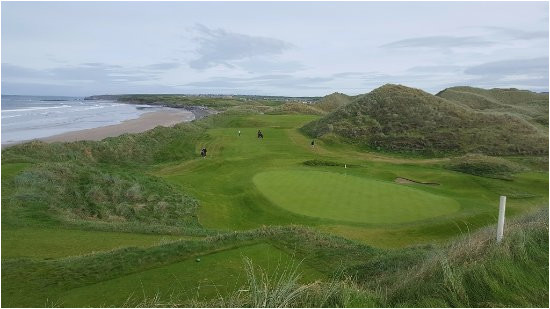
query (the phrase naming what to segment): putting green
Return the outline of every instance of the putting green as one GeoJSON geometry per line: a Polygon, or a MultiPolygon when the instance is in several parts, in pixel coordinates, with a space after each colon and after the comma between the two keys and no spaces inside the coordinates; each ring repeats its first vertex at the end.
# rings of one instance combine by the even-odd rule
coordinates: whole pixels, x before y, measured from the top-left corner
{"type": "Polygon", "coordinates": [[[256,186],[271,202],[289,211],[303,215],[328,219],[364,223],[400,223],[420,220],[452,213],[460,209],[457,201],[406,186],[368,179],[360,177],[328,172],[292,170],[276,171],[264,172],[255,175],[252,180],[256,186]]]}

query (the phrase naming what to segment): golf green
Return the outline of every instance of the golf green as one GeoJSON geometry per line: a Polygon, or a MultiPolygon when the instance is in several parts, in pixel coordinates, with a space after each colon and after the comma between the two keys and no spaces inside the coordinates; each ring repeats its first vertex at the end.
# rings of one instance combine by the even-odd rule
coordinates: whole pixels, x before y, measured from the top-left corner
{"type": "Polygon", "coordinates": [[[272,202],[282,208],[298,214],[320,218],[363,223],[399,223],[422,220],[455,212],[460,208],[459,203],[451,199],[406,186],[336,173],[315,171],[289,170],[263,172],[255,175],[253,181],[257,188],[272,202]]]}

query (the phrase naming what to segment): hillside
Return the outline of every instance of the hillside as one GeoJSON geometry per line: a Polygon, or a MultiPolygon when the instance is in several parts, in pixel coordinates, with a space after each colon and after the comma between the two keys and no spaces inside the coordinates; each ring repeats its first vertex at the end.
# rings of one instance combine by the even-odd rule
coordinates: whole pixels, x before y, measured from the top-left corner
{"type": "Polygon", "coordinates": [[[320,101],[315,102],[314,106],[317,108],[326,112],[331,112],[342,106],[349,104],[352,100],[354,98],[341,93],[336,92],[322,98],[320,101]]]}
{"type": "Polygon", "coordinates": [[[533,154],[547,154],[548,138],[540,129],[521,117],[506,113],[490,113],[477,111],[456,102],[432,95],[423,91],[399,85],[385,85],[365,95],[357,97],[353,102],[320,119],[306,125],[301,129],[304,133],[317,138],[330,133],[334,133],[343,137],[350,142],[385,151],[430,154],[460,153],[475,152],[493,155],[533,154]]]}
{"type": "Polygon", "coordinates": [[[537,93],[525,90],[511,89],[485,89],[470,87],[452,87],[439,92],[436,96],[450,100],[473,109],[488,112],[504,112],[517,115],[547,130],[548,126],[549,98],[548,93],[537,93]]]}

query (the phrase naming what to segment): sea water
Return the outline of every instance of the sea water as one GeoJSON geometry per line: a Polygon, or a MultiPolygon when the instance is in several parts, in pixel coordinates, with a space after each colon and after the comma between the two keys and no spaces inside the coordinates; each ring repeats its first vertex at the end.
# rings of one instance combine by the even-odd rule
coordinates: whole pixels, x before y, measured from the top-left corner
{"type": "Polygon", "coordinates": [[[1,141],[2,145],[51,136],[67,132],[93,128],[116,124],[126,120],[138,118],[143,113],[165,109],[163,107],[146,105],[122,104],[114,101],[98,100],[85,100],[81,97],[24,96],[1,95],[1,141]]]}

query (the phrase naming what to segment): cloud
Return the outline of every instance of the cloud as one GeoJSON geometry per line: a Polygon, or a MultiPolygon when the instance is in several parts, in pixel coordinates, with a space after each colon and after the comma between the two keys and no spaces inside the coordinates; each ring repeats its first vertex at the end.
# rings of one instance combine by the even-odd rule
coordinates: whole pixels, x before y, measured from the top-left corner
{"type": "Polygon", "coordinates": [[[248,77],[236,77],[214,78],[208,80],[188,83],[180,86],[187,87],[195,87],[213,89],[230,89],[235,90],[260,87],[271,88],[290,89],[322,89],[326,88],[326,83],[332,81],[333,77],[298,77],[293,75],[283,74],[275,74],[271,75],[263,75],[248,77]]]}
{"type": "Polygon", "coordinates": [[[8,80],[34,79],[49,79],[53,77],[52,73],[50,72],[23,67],[15,65],[8,63],[2,63],[1,69],[2,77],[2,83],[8,80]]]}
{"type": "Polygon", "coordinates": [[[428,65],[424,66],[417,66],[409,68],[407,71],[413,73],[453,73],[460,72],[464,69],[462,66],[454,65],[428,65]]]}
{"type": "Polygon", "coordinates": [[[548,75],[548,71],[549,61],[548,57],[539,57],[541,58],[523,59],[517,59],[489,62],[467,68],[464,72],[470,75],[490,76],[497,75],[501,76],[512,75],[523,75],[527,74],[532,75],[548,75]]]}
{"type": "Polygon", "coordinates": [[[61,66],[44,69],[33,69],[8,63],[2,63],[2,83],[8,82],[22,84],[64,84],[68,85],[75,84],[110,84],[158,80],[159,66],[152,66],[158,70],[147,69],[147,67],[127,68],[117,65],[112,65],[101,63],[84,63],[79,65],[65,66],[61,66]]]}
{"type": "Polygon", "coordinates": [[[398,49],[401,48],[446,48],[469,47],[489,46],[495,43],[477,36],[428,36],[426,37],[419,37],[401,40],[388,43],[379,47],[386,48],[398,49]]]}
{"type": "Polygon", "coordinates": [[[548,39],[549,34],[548,30],[531,31],[521,30],[503,27],[482,27],[485,29],[491,30],[495,33],[512,39],[521,40],[548,39]]]}
{"type": "Polygon", "coordinates": [[[190,67],[198,70],[202,70],[221,65],[231,67],[236,66],[231,62],[262,56],[279,55],[293,47],[293,45],[287,42],[278,39],[266,37],[254,36],[230,32],[220,29],[211,29],[199,24],[194,29],[200,34],[196,40],[198,44],[196,51],[198,58],[188,63],[190,67]]]}
{"type": "Polygon", "coordinates": [[[536,91],[548,91],[549,80],[548,75],[548,69],[549,61],[548,57],[538,57],[540,58],[522,59],[514,59],[499,61],[489,62],[469,67],[463,72],[472,78],[469,81],[469,85],[480,87],[495,88],[493,87],[506,88],[528,89],[536,91]]]}
{"type": "Polygon", "coordinates": [[[466,82],[463,82],[462,85],[467,85],[475,87],[490,88],[508,88],[527,89],[532,91],[543,92],[548,92],[548,88],[549,82],[548,76],[537,77],[519,76],[502,77],[494,76],[483,76],[472,79],[470,79],[466,82]]]}
{"type": "Polygon", "coordinates": [[[142,68],[146,70],[157,71],[162,71],[175,69],[181,66],[181,64],[176,62],[165,62],[163,63],[157,63],[144,66],[142,68]]]}
{"type": "Polygon", "coordinates": [[[234,65],[250,73],[255,74],[263,73],[267,72],[278,73],[290,73],[297,72],[306,68],[304,65],[297,61],[274,61],[265,57],[254,57],[247,59],[233,62],[234,65]]]}
{"type": "Polygon", "coordinates": [[[336,73],[332,75],[335,78],[348,78],[361,77],[365,75],[365,73],[363,72],[339,72],[341,73],[336,73]]]}

